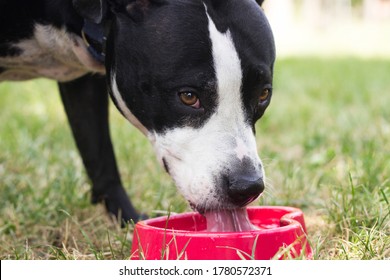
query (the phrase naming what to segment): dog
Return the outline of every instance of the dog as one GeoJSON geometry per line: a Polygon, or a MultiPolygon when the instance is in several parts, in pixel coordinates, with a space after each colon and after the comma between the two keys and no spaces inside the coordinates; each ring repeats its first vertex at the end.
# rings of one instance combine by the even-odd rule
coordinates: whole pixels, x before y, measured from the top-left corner
{"type": "Polygon", "coordinates": [[[43,77],[58,81],[61,97],[75,141],[92,184],[92,203],[103,202],[109,213],[126,221],[141,219],[141,214],[133,206],[123,187],[118,170],[109,133],[108,112],[109,95],[122,115],[148,138],[154,147],[157,157],[191,207],[201,213],[218,209],[231,209],[243,207],[255,200],[264,190],[265,175],[263,165],[258,155],[255,138],[255,122],[261,118],[271,101],[275,46],[272,31],[261,7],[263,1],[245,0],[0,0],[0,81],[8,80],[17,81],[43,77]]]}

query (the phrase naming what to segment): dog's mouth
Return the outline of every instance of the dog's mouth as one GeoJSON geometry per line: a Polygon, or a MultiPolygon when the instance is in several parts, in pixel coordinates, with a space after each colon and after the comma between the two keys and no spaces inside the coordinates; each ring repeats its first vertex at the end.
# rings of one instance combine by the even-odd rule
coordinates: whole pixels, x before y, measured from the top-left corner
{"type": "Polygon", "coordinates": [[[207,231],[212,232],[238,232],[255,230],[256,228],[249,220],[246,208],[237,208],[235,209],[230,209],[216,210],[205,212],[204,215],[207,221],[207,231]]]}

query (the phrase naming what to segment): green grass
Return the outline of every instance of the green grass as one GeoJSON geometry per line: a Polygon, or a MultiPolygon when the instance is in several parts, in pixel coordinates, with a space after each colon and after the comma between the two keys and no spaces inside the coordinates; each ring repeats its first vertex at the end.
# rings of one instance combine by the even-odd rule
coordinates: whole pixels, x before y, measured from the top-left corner
{"type": "MultiPolygon", "coordinates": [[[[256,205],[290,205],[302,208],[305,214],[309,237],[316,259],[390,259],[390,109],[390,84],[388,80],[390,61],[346,59],[289,58],[279,60],[276,65],[273,101],[265,116],[257,125],[258,150],[265,164],[268,184],[266,192],[256,205]]],[[[73,141],[60,101],[55,83],[45,80],[38,80],[22,83],[0,83],[0,259],[127,259],[130,255],[132,226],[122,229],[105,215],[103,207],[90,205],[89,184],[73,141]]],[[[150,215],[157,211],[181,212],[188,210],[187,204],[177,192],[171,180],[157,163],[151,145],[112,108],[111,118],[112,134],[123,180],[137,208],[150,215]]]]}

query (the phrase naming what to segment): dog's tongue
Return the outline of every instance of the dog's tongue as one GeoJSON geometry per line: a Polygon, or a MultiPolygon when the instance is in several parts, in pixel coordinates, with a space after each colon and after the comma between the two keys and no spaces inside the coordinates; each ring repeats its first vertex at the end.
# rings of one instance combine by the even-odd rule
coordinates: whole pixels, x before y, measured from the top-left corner
{"type": "Polygon", "coordinates": [[[257,228],[251,224],[248,217],[246,208],[241,208],[243,209],[223,210],[206,212],[205,215],[207,222],[207,232],[237,232],[254,230],[257,228]]]}

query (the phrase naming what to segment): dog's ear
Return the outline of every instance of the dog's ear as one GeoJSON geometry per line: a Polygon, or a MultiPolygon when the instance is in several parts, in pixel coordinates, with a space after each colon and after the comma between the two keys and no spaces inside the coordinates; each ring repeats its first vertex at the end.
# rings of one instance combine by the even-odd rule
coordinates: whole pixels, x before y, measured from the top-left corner
{"type": "Polygon", "coordinates": [[[131,18],[135,21],[138,22],[142,21],[148,10],[152,5],[159,6],[160,6],[166,3],[166,0],[136,0],[126,5],[126,10],[130,18],[131,18]]]}
{"type": "Polygon", "coordinates": [[[256,1],[260,7],[261,5],[262,7],[262,5],[264,1],[265,0],[256,0],[256,1]]]}
{"type": "Polygon", "coordinates": [[[106,0],[72,0],[73,6],[79,15],[83,17],[85,19],[89,21],[93,22],[97,24],[101,23],[104,18],[106,14],[107,9],[107,5],[106,0]]]}

